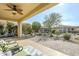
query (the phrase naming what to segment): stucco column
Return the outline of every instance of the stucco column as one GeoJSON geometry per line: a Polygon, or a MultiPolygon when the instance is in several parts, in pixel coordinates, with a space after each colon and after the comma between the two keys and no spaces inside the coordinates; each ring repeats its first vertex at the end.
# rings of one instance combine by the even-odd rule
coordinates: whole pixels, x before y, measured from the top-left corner
{"type": "Polygon", "coordinates": [[[20,22],[18,22],[18,32],[17,30],[18,34],[18,37],[22,37],[22,23],[20,22]]]}

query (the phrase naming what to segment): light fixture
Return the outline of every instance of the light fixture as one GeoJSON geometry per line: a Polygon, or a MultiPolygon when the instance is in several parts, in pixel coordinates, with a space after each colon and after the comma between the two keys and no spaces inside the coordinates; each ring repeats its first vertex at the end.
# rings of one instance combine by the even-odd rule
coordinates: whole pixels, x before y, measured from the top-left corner
{"type": "Polygon", "coordinates": [[[15,15],[16,15],[17,12],[16,11],[12,11],[12,14],[15,15]]]}

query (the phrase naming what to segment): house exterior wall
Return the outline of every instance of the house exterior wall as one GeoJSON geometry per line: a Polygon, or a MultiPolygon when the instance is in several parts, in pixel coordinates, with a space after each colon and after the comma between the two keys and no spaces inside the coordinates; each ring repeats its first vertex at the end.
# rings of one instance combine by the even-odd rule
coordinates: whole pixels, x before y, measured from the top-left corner
{"type": "MultiPolygon", "coordinates": [[[[65,32],[72,33],[79,33],[79,26],[68,26],[62,25],[64,26],[54,27],[54,29],[58,29],[61,33],[67,33],[65,32]]],[[[39,33],[44,33],[49,32],[48,28],[43,28],[45,27],[39,29],[39,33]]]]}
{"type": "Polygon", "coordinates": [[[40,33],[48,33],[49,31],[49,29],[47,28],[41,28],[37,31],[40,33]]]}
{"type": "Polygon", "coordinates": [[[61,26],[63,27],[58,27],[55,29],[59,29],[61,33],[62,32],[64,32],[75,33],[73,32],[79,33],[78,29],[79,31],[79,26],[61,26]],[[77,29],[77,30],[76,31],[76,29],[77,29]]]}

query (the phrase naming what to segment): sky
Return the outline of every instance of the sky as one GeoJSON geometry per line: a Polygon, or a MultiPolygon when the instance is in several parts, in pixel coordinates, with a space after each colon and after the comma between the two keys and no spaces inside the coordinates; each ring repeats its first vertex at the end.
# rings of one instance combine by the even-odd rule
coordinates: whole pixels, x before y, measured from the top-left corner
{"type": "Polygon", "coordinates": [[[32,17],[27,20],[24,21],[24,22],[32,24],[32,22],[37,21],[41,23],[42,25],[45,20],[44,18],[46,16],[44,15],[48,15],[52,13],[57,13],[61,14],[62,17],[61,24],[66,25],[75,26],[79,26],[79,3],[65,3],[63,4],[59,4],[53,7],[52,7],[49,9],[38,14],[32,17]]]}

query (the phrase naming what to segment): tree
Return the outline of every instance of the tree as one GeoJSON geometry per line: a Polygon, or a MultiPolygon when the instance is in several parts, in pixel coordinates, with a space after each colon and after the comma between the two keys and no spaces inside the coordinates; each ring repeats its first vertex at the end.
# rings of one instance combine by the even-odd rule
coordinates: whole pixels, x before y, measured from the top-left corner
{"type": "Polygon", "coordinates": [[[13,31],[13,27],[15,26],[14,23],[8,22],[7,21],[7,25],[6,29],[8,33],[8,35],[11,35],[13,31]]]}
{"type": "Polygon", "coordinates": [[[41,24],[38,22],[33,22],[32,25],[32,29],[34,32],[38,32],[39,28],[40,30],[41,24]]]}
{"type": "Polygon", "coordinates": [[[44,20],[45,18],[45,21],[43,23],[45,27],[49,28],[50,32],[51,30],[51,28],[60,24],[61,20],[61,16],[62,17],[59,13],[52,13],[50,14],[45,16],[44,20]]]}
{"type": "Polygon", "coordinates": [[[32,30],[31,24],[27,23],[23,23],[22,28],[23,33],[26,34],[31,34],[32,30]]]}
{"type": "Polygon", "coordinates": [[[12,27],[12,31],[15,37],[16,35],[17,37],[17,30],[18,26],[16,25],[12,27]]]}

